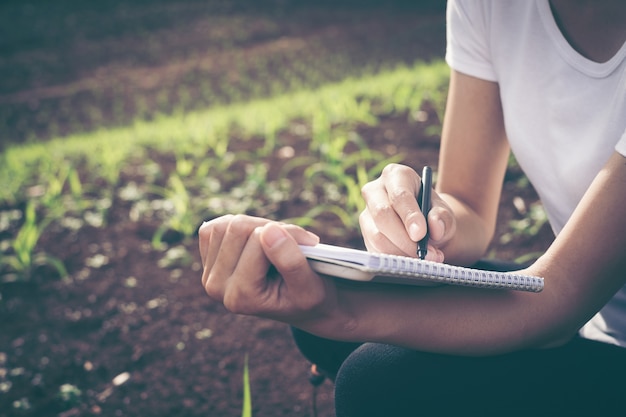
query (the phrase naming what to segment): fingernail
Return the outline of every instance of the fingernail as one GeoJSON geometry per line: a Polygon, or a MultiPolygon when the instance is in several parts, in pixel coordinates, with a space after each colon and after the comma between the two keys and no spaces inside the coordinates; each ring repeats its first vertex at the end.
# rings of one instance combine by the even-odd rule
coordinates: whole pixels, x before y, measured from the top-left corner
{"type": "Polygon", "coordinates": [[[269,223],[265,227],[261,237],[264,244],[271,248],[272,248],[282,243],[286,238],[286,233],[281,227],[276,224],[269,223]]]}
{"type": "Polygon", "coordinates": [[[409,237],[414,241],[418,241],[420,236],[420,229],[418,225],[414,223],[409,226],[409,237]]]}
{"type": "Polygon", "coordinates": [[[310,240],[309,242],[306,243],[317,244],[320,242],[320,237],[315,234],[309,231],[305,231],[307,232],[307,236],[311,239],[310,240]]]}

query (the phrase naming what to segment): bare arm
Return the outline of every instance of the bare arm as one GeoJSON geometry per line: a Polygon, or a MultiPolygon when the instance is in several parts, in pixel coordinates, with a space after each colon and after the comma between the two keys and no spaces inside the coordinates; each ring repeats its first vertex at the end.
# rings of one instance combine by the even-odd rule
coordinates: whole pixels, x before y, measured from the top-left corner
{"type": "MultiPolygon", "coordinates": [[[[410,291],[355,289],[339,292],[345,297],[341,300],[353,321],[346,320],[354,330],[354,339],[376,340],[440,352],[484,354],[533,346],[544,346],[557,343],[569,337],[610,299],[626,280],[626,193],[626,159],[615,153],[593,183],[565,228],[547,252],[528,272],[546,277],[546,289],[540,294],[479,291],[457,288],[417,289],[410,291]]],[[[442,139],[437,193],[448,206],[441,205],[429,218],[429,225],[436,226],[439,218],[444,219],[445,227],[439,248],[444,252],[446,261],[465,264],[472,263],[483,254],[493,236],[502,182],[509,154],[497,84],[481,80],[453,71],[442,139]]],[[[391,204],[400,219],[408,217],[403,205],[391,204]]],[[[379,220],[380,230],[386,225],[379,220]]],[[[401,183],[396,179],[385,183],[401,183]]]]}
{"type": "Polygon", "coordinates": [[[416,289],[411,292],[397,290],[379,291],[369,289],[340,291],[340,301],[345,307],[353,334],[348,339],[374,340],[439,352],[482,355],[508,351],[526,347],[539,347],[557,344],[571,337],[626,281],[626,196],[626,158],[615,153],[595,180],[579,205],[571,219],[550,248],[527,272],[544,276],[546,280],[544,292],[537,294],[500,291],[476,291],[471,289],[442,287],[431,290],[416,289]]]}
{"type": "MultiPolygon", "coordinates": [[[[453,71],[451,77],[445,120],[443,128],[436,192],[433,197],[433,207],[428,217],[431,247],[429,259],[467,265],[473,263],[483,255],[493,236],[502,183],[509,155],[509,148],[505,132],[498,85],[453,71]]],[[[416,242],[424,236],[426,225],[415,198],[419,190],[419,176],[412,168],[398,165],[393,165],[385,168],[380,178],[366,185],[362,190],[367,206],[360,218],[361,228],[365,242],[369,250],[383,253],[414,254],[416,242]]]]}
{"type": "Polygon", "coordinates": [[[509,147],[505,133],[499,88],[497,84],[452,71],[441,145],[437,191],[453,210],[457,223],[456,232],[443,248],[447,262],[465,264],[472,264],[484,254],[494,234],[501,189],[509,154],[509,147]]]}

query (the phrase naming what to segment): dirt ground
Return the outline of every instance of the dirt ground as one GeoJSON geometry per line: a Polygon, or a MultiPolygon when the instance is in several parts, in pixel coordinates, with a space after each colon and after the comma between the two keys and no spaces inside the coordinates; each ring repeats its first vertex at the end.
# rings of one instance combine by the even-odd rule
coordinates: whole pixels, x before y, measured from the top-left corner
{"type": "MultiPolygon", "coordinates": [[[[173,235],[168,243],[172,246],[184,245],[192,256],[184,265],[166,269],[158,266],[163,254],[152,249],[149,242],[158,225],[152,222],[133,222],[128,219],[129,204],[115,199],[108,215],[106,228],[84,227],[75,232],[52,228],[39,243],[45,251],[64,260],[72,278],[65,283],[42,269],[33,281],[1,284],[0,292],[0,416],[239,416],[242,404],[242,374],[245,358],[249,360],[253,415],[257,417],[312,416],[313,389],[307,380],[308,364],[295,348],[286,325],[267,320],[230,314],[206,296],[200,284],[201,268],[195,241],[181,242],[173,235]]],[[[359,131],[372,147],[406,152],[408,160],[418,166],[428,163],[436,168],[439,138],[428,135],[405,114],[384,118],[377,127],[361,127],[359,131]]],[[[513,203],[514,197],[521,197],[528,205],[537,199],[531,189],[521,190],[515,185],[521,174],[513,170],[507,175],[501,207],[499,235],[506,233],[508,221],[522,217],[513,203]]],[[[525,253],[543,250],[551,239],[551,232],[545,226],[536,237],[518,238],[507,244],[494,245],[494,253],[500,258],[511,259],[525,253]]],[[[326,381],[316,392],[318,416],[333,417],[333,386],[326,381]]],[[[360,245],[359,236],[346,236],[330,243],[360,245]]],[[[432,17],[441,21],[443,15],[439,12],[432,17]]],[[[291,208],[283,207],[286,218],[291,208]]]]}

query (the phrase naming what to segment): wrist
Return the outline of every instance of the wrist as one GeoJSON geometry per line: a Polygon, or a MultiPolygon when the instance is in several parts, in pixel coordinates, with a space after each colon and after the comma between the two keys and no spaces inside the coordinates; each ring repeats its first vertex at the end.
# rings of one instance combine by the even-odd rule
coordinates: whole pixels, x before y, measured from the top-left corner
{"type": "Polygon", "coordinates": [[[358,290],[358,286],[362,286],[362,283],[345,282],[332,277],[323,277],[322,279],[333,289],[327,292],[328,296],[324,304],[320,306],[306,318],[292,323],[292,325],[317,336],[333,340],[355,342],[363,342],[362,334],[359,330],[359,315],[355,307],[354,292],[358,290]]]}

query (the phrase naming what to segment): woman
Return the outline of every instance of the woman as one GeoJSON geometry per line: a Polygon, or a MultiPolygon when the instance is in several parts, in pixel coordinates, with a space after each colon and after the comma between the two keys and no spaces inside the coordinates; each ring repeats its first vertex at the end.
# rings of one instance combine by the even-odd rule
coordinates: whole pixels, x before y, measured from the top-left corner
{"type": "Polygon", "coordinates": [[[611,376],[626,373],[626,145],[626,3],[621,0],[584,1],[448,0],[448,62],[452,69],[447,109],[444,122],[437,184],[427,221],[416,204],[420,178],[412,168],[393,164],[362,190],[367,206],[360,219],[367,250],[415,256],[416,243],[424,236],[428,220],[430,239],[427,259],[471,266],[483,255],[493,235],[502,182],[511,149],[539,194],[557,237],[544,255],[522,272],[545,277],[545,288],[540,294],[445,287],[372,289],[367,286],[343,286],[311,271],[296,244],[316,244],[317,237],[297,227],[241,216],[224,216],[200,227],[200,248],[204,265],[203,283],[208,294],[234,312],[272,318],[294,325],[296,338],[304,353],[335,377],[336,416],[460,415],[600,415],[621,405],[626,384],[611,376]],[[271,264],[280,275],[267,277],[271,264]]]}

